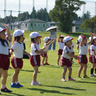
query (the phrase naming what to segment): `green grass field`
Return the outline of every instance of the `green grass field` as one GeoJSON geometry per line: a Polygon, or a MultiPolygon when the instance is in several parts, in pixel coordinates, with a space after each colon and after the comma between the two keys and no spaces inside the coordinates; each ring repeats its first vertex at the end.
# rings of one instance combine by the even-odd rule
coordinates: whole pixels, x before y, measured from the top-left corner
{"type": "MultiPolygon", "coordinates": [[[[27,60],[24,59],[24,64],[23,68],[20,73],[19,76],[19,82],[25,86],[22,88],[17,88],[19,89],[14,88],[10,88],[11,81],[13,72],[14,72],[14,69],[9,69],[8,73],[7,86],[9,88],[14,92],[10,93],[2,93],[2,95],[0,96],[96,96],[96,78],[91,77],[86,79],[73,81],[61,82],[63,68],[60,66],[56,66],[57,62],[57,57],[58,43],[56,43],[56,49],[57,50],[53,51],[52,50],[48,52],[49,60],[50,66],[40,66],[39,69],[38,78],[37,80],[43,85],[39,86],[33,86],[31,85],[33,73],[33,68],[30,63],[30,61],[29,59],[27,60]]],[[[26,39],[25,38],[26,48],[27,52],[30,52],[30,47],[29,47],[31,43],[30,41],[30,37],[29,36],[30,32],[25,32],[24,35],[26,39]]],[[[74,60],[75,63],[73,65],[72,70],[73,68],[72,76],[75,80],[76,78],[79,66],[78,61],[74,60]]],[[[76,41],[80,33],[79,33],[68,34],[74,38],[73,42],[74,44],[74,51],[78,56],[78,53],[76,51],[76,41]]],[[[43,36],[42,41],[40,45],[40,48],[42,48],[44,43],[43,40],[43,38],[49,36],[49,32],[42,32],[39,34],[43,36]]],[[[87,75],[90,76],[90,73],[91,63],[88,63],[87,75]]],[[[65,36],[65,34],[63,33],[57,32],[57,37],[61,34],[65,36]]],[[[86,33],[87,36],[90,36],[90,33],[86,33]]],[[[67,81],[68,72],[66,75],[66,79],[67,81]]],[[[80,75],[83,76],[83,74],[80,75]]]]}

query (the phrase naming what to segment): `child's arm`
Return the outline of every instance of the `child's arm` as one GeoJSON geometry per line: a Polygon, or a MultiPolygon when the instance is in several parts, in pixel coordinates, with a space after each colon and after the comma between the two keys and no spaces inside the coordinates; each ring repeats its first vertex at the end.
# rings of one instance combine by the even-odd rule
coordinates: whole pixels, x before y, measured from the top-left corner
{"type": "Polygon", "coordinates": [[[52,38],[46,45],[49,45],[53,40],[52,38]]]}
{"type": "Polygon", "coordinates": [[[60,42],[60,38],[61,34],[60,33],[58,40],[58,42],[60,42]]]}
{"type": "Polygon", "coordinates": [[[93,41],[93,35],[95,34],[91,33],[91,40],[87,43],[91,44],[93,41]]]}
{"type": "Polygon", "coordinates": [[[39,50],[41,51],[36,50],[35,52],[37,53],[44,54],[47,52],[45,51],[39,50]]]}
{"type": "Polygon", "coordinates": [[[94,50],[92,52],[96,59],[96,56],[94,50]]]}
{"type": "Polygon", "coordinates": [[[71,58],[75,58],[77,61],[78,58],[79,57],[73,54],[67,53],[67,56],[68,54],[71,58]]]}
{"type": "Polygon", "coordinates": [[[80,46],[83,46],[84,36],[81,34],[82,39],[80,43],[80,46]]]}
{"type": "Polygon", "coordinates": [[[8,27],[7,24],[2,23],[2,24],[6,29],[7,34],[9,42],[13,41],[12,40],[12,36],[8,27]]]}
{"type": "Polygon", "coordinates": [[[28,55],[30,58],[31,55],[29,53],[24,50],[24,55],[28,55]]]}
{"type": "Polygon", "coordinates": [[[49,44],[52,44],[56,41],[56,37],[55,39],[49,44]]]}

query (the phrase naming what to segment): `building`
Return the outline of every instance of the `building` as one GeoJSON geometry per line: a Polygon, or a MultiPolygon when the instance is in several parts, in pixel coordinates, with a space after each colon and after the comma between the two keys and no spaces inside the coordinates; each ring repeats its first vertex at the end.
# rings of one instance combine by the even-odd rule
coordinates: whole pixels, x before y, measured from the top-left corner
{"type": "Polygon", "coordinates": [[[45,31],[47,27],[47,22],[37,19],[28,19],[30,20],[21,21],[9,24],[8,24],[10,29],[14,30],[19,29],[25,30],[28,31],[45,31]]]}

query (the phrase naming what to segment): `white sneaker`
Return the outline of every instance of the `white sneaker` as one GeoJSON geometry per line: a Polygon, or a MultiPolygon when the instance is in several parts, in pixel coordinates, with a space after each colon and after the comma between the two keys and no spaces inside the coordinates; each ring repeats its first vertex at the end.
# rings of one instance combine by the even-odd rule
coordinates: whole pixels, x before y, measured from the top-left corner
{"type": "Polygon", "coordinates": [[[34,82],[32,81],[31,85],[35,85],[40,86],[41,84],[36,81],[34,82]]]}
{"type": "Polygon", "coordinates": [[[94,77],[94,74],[90,74],[90,77],[94,77]]]}
{"type": "Polygon", "coordinates": [[[56,65],[59,66],[59,64],[56,65]]]}

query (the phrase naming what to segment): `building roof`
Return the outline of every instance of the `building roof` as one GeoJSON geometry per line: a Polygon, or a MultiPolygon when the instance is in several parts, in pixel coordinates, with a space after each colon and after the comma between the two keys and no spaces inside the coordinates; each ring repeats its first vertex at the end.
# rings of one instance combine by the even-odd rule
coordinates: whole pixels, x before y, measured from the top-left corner
{"type": "Polygon", "coordinates": [[[72,23],[72,24],[80,26],[83,22],[82,20],[74,20],[72,23]]]}
{"type": "Polygon", "coordinates": [[[27,19],[29,20],[21,21],[22,23],[33,22],[44,23],[46,22],[38,19],[27,19]]]}

